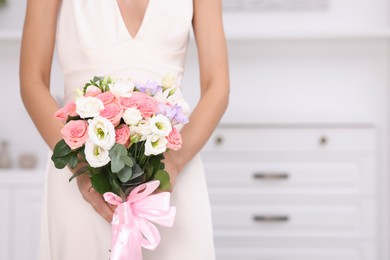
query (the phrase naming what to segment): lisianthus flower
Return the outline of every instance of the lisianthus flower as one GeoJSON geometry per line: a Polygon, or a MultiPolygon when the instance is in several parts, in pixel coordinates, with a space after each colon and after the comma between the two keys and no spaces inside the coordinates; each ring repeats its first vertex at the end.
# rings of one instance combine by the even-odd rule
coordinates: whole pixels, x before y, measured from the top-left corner
{"type": "Polygon", "coordinates": [[[142,92],[153,96],[157,91],[161,91],[162,90],[162,86],[157,83],[158,82],[152,81],[148,81],[144,84],[140,83],[136,83],[136,87],[142,92]]]}
{"type": "Polygon", "coordinates": [[[145,144],[145,153],[143,153],[147,156],[153,155],[157,155],[165,152],[166,151],[168,142],[166,138],[161,136],[152,134],[147,137],[145,144]]]}
{"type": "Polygon", "coordinates": [[[95,168],[104,166],[108,164],[110,162],[109,151],[97,145],[90,140],[87,140],[87,141],[85,145],[85,153],[86,159],[90,166],[95,168]]]}
{"type": "Polygon", "coordinates": [[[169,134],[172,130],[172,126],[169,119],[165,116],[160,114],[155,116],[150,119],[150,128],[153,134],[154,134],[165,137],[169,135],[169,134]]]}
{"type": "Polygon", "coordinates": [[[115,143],[115,129],[113,124],[107,119],[101,116],[96,116],[96,117],[88,121],[89,125],[88,130],[88,134],[91,141],[95,144],[104,149],[108,150],[112,148],[112,147],[115,143]]]}

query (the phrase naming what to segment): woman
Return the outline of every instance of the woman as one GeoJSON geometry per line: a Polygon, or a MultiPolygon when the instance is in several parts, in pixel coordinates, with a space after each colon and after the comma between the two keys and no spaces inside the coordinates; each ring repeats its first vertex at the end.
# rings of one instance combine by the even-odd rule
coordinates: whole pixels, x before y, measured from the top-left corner
{"type": "MultiPolygon", "coordinates": [[[[63,125],[52,117],[58,106],[49,91],[50,74],[53,51],[56,42],[65,82],[65,102],[70,101],[74,96],[74,88],[81,86],[93,76],[110,75],[117,77],[133,77],[139,80],[160,80],[167,73],[174,74],[180,85],[188,42],[189,30],[193,28],[198,50],[200,67],[201,97],[190,117],[190,122],[182,130],[183,146],[181,150],[167,153],[165,161],[173,187],[172,204],[178,208],[174,228],[160,228],[163,240],[156,251],[144,251],[144,260],[209,260],[214,259],[209,203],[202,165],[198,153],[215,128],[227,106],[229,89],[227,54],[222,22],[221,0],[28,0],[21,51],[20,77],[22,99],[31,117],[42,136],[51,149],[61,139],[60,130],[63,125]]],[[[68,169],[58,170],[49,162],[46,182],[40,259],[51,260],[105,260],[109,259],[110,239],[110,226],[113,210],[91,186],[89,178],[85,175],[78,177],[77,182],[67,183],[68,178],[73,173],[68,169]]]]}

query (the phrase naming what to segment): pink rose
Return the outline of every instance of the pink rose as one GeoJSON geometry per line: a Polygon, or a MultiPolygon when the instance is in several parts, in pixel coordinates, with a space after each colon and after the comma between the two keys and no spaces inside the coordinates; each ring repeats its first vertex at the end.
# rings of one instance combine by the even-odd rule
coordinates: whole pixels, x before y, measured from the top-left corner
{"type": "Polygon", "coordinates": [[[108,91],[97,95],[96,98],[100,99],[103,102],[104,106],[105,106],[112,103],[117,101],[117,98],[116,97],[112,92],[108,91]]]}
{"type": "Polygon", "coordinates": [[[158,102],[152,97],[140,92],[133,92],[131,97],[121,97],[120,99],[120,103],[124,108],[128,108],[133,107],[138,109],[141,113],[144,118],[150,117],[155,114],[158,110],[158,102]]]}
{"type": "Polygon", "coordinates": [[[111,103],[105,106],[105,107],[100,113],[101,116],[111,121],[111,122],[114,126],[118,126],[122,117],[123,113],[123,110],[121,106],[117,103],[111,103]]]}
{"type": "Polygon", "coordinates": [[[82,120],[73,120],[69,122],[61,129],[61,133],[66,143],[73,150],[83,146],[85,143],[88,137],[88,124],[86,121],[82,120]]]}
{"type": "Polygon", "coordinates": [[[137,108],[138,106],[142,101],[143,97],[143,93],[137,92],[133,92],[131,97],[121,97],[120,96],[119,101],[123,108],[131,108],[129,107],[137,108]]]}
{"type": "Polygon", "coordinates": [[[158,102],[153,98],[149,96],[146,96],[142,103],[138,106],[138,108],[141,112],[142,116],[146,118],[146,117],[150,117],[154,115],[158,110],[158,102]]]}
{"type": "Polygon", "coordinates": [[[84,96],[87,97],[91,96],[94,97],[102,93],[102,92],[98,87],[94,86],[89,86],[88,88],[87,86],[86,92],[84,96]]]}
{"type": "Polygon", "coordinates": [[[125,124],[120,124],[115,130],[116,139],[116,143],[124,145],[127,148],[130,143],[130,128],[125,124]]]}
{"type": "Polygon", "coordinates": [[[76,109],[75,101],[71,101],[71,102],[67,104],[67,105],[55,112],[54,117],[63,121],[65,123],[68,117],[69,116],[73,116],[71,117],[77,116],[76,109]]]}
{"type": "Polygon", "coordinates": [[[182,145],[182,140],[180,132],[174,127],[173,127],[171,132],[170,133],[167,138],[168,144],[167,143],[167,148],[171,149],[176,151],[180,149],[182,145]]]}

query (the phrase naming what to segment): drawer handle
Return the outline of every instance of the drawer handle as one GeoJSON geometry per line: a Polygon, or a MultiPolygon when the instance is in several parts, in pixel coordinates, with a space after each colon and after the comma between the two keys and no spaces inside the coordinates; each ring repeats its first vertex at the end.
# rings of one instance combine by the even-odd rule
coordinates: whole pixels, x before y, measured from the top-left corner
{"type": "Polygon", "coordinates": [[[221,136],[217,136],[215,139],[215,144],[218,145],[222,145],[224,141],[223,137],[221,136]]]}
{"type": "Polygon", "coordinates": [[[257,215],[253,216],[253,222],[273,223],[277,222],[279,223],[284,222],[288,222],[289,220],[289,216],[287,215],[257,215]]]}
{"type": "Polygon", "coordinates": [[[263,172],[258,172],[260,173],[255,173],[253,174],[253,178],[259,180],[284,180],[289,178],[289,174],[288,173],[280,172],[267,172],[269,173],[263,172]]]}

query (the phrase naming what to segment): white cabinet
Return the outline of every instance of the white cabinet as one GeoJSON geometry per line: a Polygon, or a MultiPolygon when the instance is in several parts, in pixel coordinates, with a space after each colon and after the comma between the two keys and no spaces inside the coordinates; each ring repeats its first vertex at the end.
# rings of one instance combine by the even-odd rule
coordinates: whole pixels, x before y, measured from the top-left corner
{"type": "Polygon", "coordinates": [[[32,186],[22,190],[18,189],[14,189],[15,194],[14,219],[15,224],[13,228],[14,235],[13,246],[14,258],[15,260],[24,259],[36,259],[38,251],[39,244],[42,204],[42,189],[41,185],[30,185],[32,186]],[[20,250],[22,245],[23,250],[20,250]]]}
{"type": "Polygon", "coordinates": [[[0,206],[2,209],[2,214],[0,214],[0,260],[16,260],[37,259],[40,231],[43,190],[43,169],[40,175],[34,171],[23,171],[19,172],[11,171],[7,172],[3,171],[0,172],[0,206]]]}
{"type": "Polygon", "coordinates": [[[9,259],[9,250],[8,246],[9,240],[9,236],[11,232],[10,227],[11,214],[10,209],[10,197],[8,192],[4,190],[0,189],[0,205],[2,209],[1,211],[0,218],[0,248],[1,246],[0,253],[0,259],[9,259]]]}
{"type": "Polygon", "coordinates": [[[218,260],[227,260],[239,257],[245,260],[259,259],[294,260],[311,259],[342,260],[351,259],[374,260],[378,252],[377,237],[377,220],[378,216],[376,162],[376,130],[372,127],[271,127],[238,127],[221,125],[215,132],[203,151],[203,157],[212,205],[215,239],[217,248],[218,260]]]}

